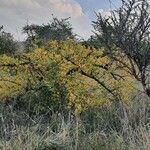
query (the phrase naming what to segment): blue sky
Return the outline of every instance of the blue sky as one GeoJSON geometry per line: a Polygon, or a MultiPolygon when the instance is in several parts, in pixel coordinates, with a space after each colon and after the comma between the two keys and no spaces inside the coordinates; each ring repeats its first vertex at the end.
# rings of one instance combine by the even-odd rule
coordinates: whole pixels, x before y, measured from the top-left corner
{"type": "MultiPolygon", "coordinates": [[[[95,20],[95,16],[94,12],[97,12],[98,10],[102,10],[106,12],[110,10],[110,5],[109,0],[0,0],[0,16],[1,24],[4,25],[6,31],[11,32],[17,40],[22,40],[26,37],[22,34],[22,27],[27,24],[27,22],[30,24],[45,24],[49,22],[52,17],[51,13],[52,14],[53,14],[59,18],[62,18],[71,17],[71,22],[74,29],[74,32],[78,34],[81,37],[86,39],[87,38],[92,34],[91,29],[92,31],[91,21],[95,20]]],[[[121,0],[111,0],[112,4],[111,6],[114,7],[114,6],[118,7],[121,0]]]]}
{"type": "Polygon", "coordinates": [[[91,20],[94,18],[95,18],[95,13],[93,13],[100,9],[102,9],[106,11],[112,8],[116,8],[115,7],[117,8],[120,4],[121,0],[111,0],[111,2],[110,4],[110,0],[75,0],[79,3],[80,3],[81,6],[86,14],[87,15],[88,15],[91,20]]]}

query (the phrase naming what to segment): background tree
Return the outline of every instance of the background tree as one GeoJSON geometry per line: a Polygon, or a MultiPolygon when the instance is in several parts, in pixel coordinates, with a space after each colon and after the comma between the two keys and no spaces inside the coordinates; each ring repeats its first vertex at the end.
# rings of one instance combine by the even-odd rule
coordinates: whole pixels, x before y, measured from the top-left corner
{"type": "Polygon", "coordinates": [[[75,37],[75,35],[73,34],[71,25],[68,18],[63,19],[53,18],[51,22],[49,24],[45,25],[27,25],[23,28],[23,32],[27,34],[28,38],[27,36],[26,42],[26,46],[28,49],[32,49],[33,48],[42,46],[43,44],[50,40],[56,40],[58,41],[63,40],[74,39],[75,37]]]}
{"type": "Polygon", "coordinates": [[[8,33],[3,30],[3,26],[1,26],[0,29],[0,54],[7,54],[11,55],[14,54],[17,48],[17,45],[13,38],[13,36],[9,33],[8,33]]]}
{"type": "Polygon", "coordinates": [[[105,45],[106,49],[107,49],[106,54],[113,59],[113,60],[118,61],[128,68],[129,73],[132,75],[141,83],[147,95],[150,97],[149,71],[150,61],[150,16],[149,12],[150,8],[148,2],[145,0],[122,0],[122,6],[118,9],[114,11],[111,12],[111,16],[107,17],[108,18],[104,17],[100,14],[101,13],[97,14],[97,21],[93,22],[93,24],[95,31],[95,36],[99,42],[103,45],[105,45]],[[126,56],[127,56],[130,63],[130,68],[127,63],[123,63],[122,61],[117,59],[116,54],[116,50],[119,51],[126,56]]]}

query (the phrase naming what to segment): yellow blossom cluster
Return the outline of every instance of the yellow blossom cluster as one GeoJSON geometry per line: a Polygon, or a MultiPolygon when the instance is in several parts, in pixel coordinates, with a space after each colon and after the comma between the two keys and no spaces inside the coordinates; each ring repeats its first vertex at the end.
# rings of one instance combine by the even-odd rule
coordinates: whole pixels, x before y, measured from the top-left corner
{"type": "MultiPolygon", "coordinates": [[[[49,78],[46,73],[49,63],[54,62],[58,65],[58,75],[60,84],[62,83],[67,89],[69,97],[69,106],[75,108],[75,111],[79,113],[83,110],[90,106],[93,107],[97,106],[106,105],[112,102],[116,97],[124,101],[128,101],[131,94],[134,89],[134,85],[135,81],[128,72],[126,67],[125,67],[117,61],[112,60],[104,54],[104,49],[97,49],[89,47],[88,48],[76,42],[72,41],[59,41],[61,42],[53,41],[48,42],[43,49],[36,49],[29,53],[23,55],[23,57],[19,59],[3,55],[0,56],[0,93],[1,97],[7,97],[15,95],[24,90],[29,81],[33,85],[41,81],[38,79],[42,77],[42,81],[48,84],[49,78]]],[[[118,59],[119,59],[128,65],[127,57],[120,57],[118,53],[118,59]]]]}

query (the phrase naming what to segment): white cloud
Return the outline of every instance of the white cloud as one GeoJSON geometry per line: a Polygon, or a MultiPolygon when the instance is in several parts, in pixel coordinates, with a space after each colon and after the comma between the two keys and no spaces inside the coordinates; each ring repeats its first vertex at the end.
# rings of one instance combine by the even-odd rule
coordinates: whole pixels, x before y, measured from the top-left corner
{"type": "Polygon", "coordinates": [[[107,17],[111,16],[111,10],[98,9],[96,12],[96,13],[100,13],[102,16],[107,18],[107,17]]]}
{"type": "Polygon", "coordinates": [[[19,38],[19,36],[22,40],[21,29],[21,27],[25,25],[28,19],[29,23],[40,24],[47,23],[49,22],[51,17],[51,13],[60,18],[71,17],[71,22],[73,26],[75,32],[81,36],[82,37],[86,38],[90,36],[91,32],[91,24],[87,16],[84,14],[82,9],[80,5],[74,0],[0,0],[0,16],[1,24],[3,24],[9,32],[13,33],[15,37],[19,38]]]}

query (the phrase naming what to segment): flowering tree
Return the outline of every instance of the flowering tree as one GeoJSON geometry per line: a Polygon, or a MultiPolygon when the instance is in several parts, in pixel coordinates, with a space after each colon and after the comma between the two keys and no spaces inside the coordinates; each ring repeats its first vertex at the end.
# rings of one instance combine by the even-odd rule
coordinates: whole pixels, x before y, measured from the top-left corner
{"type": "MultiPolygon", "coordinates": [[[[1,59],[0,64],[1,70],[0,93],[4,98],[10,96],[18,95],[20,92],[24,91],[26,92],[31,90],[36,91],[42,87],[37,85],[47,86],[50,90],[55,89],[53,95],[54,100],[58,99],[64,103],[65,96],[68,100],[68,106],[75,108],[76,111],[79,112],[90,106],[94,107],[95,106],[107,105],[115,101],[124,101],[128,102],[131,94],[134,89],[134,81],[132,77],[129,72],[128,67],[123,66],[122,64],[117,61],[114,61],[104,54],[104,49],[99,50],[92,48],[87,48],[73,41],[51,41],[46,45],[44,49],[36,49],[29,53],[25,54],[23,58],[19,59],[14,58],[3,55],[0,59],[1,59]],[[65,95],[66,91],[68,93],[65,95]],[[49,65],[54,64],[56,65],[49,65]]],[[[116,51],[117,58],[123,62],[129,63],[126,56],[122,58],[122,54],[116,51]]],[[[51,102],[52,99],[48,98],[47,104],[51,102]]],[[[52,95],[47,96],[52,98],[52,95]]]]}

